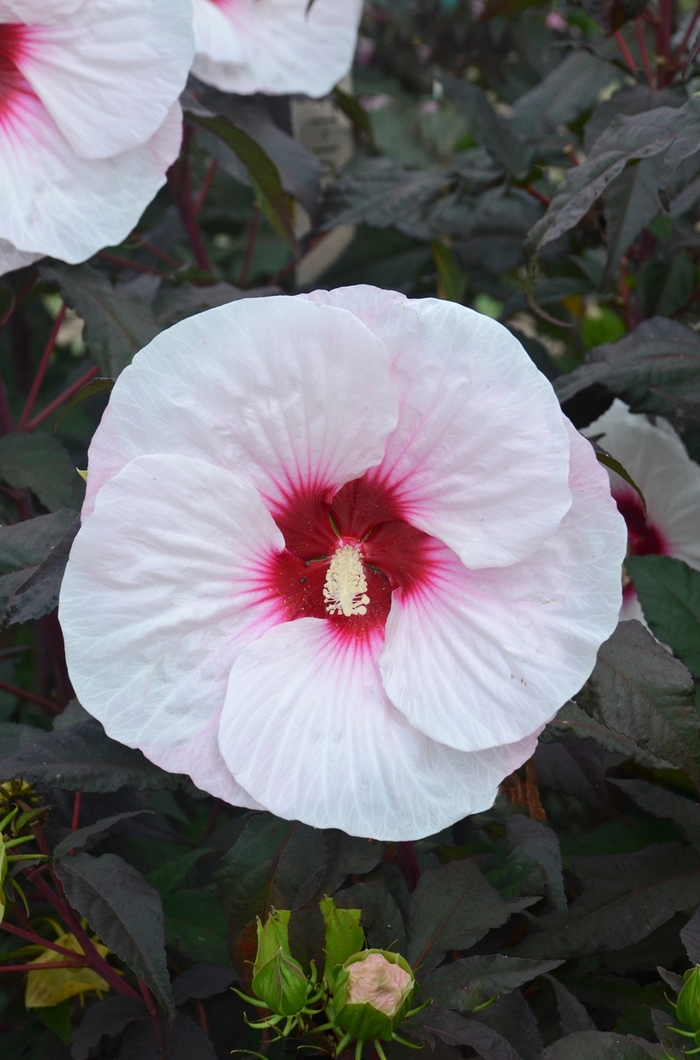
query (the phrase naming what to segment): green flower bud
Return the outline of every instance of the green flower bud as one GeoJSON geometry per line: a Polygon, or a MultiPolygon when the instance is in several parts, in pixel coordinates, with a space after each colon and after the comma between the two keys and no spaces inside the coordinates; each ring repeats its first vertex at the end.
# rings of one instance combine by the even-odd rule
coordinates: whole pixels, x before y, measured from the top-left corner
{"type": "Polygon", "coordinates": [[[320,904],[325,923],[325,945],[326,965],[325,969],[326,979],[331,989],[333,989],[335,978],[335,969],[343,965],[352,957],[362,950],[365,944],[364,932],[360,924],[361,909],[339,909],[332,898],[323,898],[320,904]]]}
{"type": "Polygon", "coordinates": [[[297,1015],[305,1007],[309,985],[308,981],[299,963],[292,958],[288,941],[289,911],[281,910],[272,913],[264,926],[257,920],[258,946],[252,983],[253,993],[276,1015],[291,1016],[297,1015]]]}
{"type": "Polygon", "coordinates": [[[334,1024],[354,1037],[364,1041],[378,1039],[388,1041],[392,1040],[394,1029],[404,1020],[417,985],[411,969],[406,960],[397,953],[373,949],[356,954],[347,961],[336,976],[333,997],[334,1024]]]}
{"type": "Polygon", "coordinates": [[[685,984],[679,995],[676,1008],[676,1013],[679,1020],[691,1027],[694,1032],[700,1031],[700,966],[696,966],[684,974],[685,984]]]}

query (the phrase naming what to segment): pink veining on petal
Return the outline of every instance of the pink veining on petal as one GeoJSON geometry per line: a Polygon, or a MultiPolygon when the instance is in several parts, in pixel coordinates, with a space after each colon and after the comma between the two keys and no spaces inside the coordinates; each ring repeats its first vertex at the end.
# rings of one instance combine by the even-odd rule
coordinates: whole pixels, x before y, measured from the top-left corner
{"type": "Polygon", "coordinates": [[[34,102],[37,98],[33,90],[20,71],[18,65],[20,59],[28,53],[31,40],[31,29],[23,24],[11,23],[0,23],[0,131],[10,132],[15,124],[20,121],[23,109],[30,101],[34,102]]]}
{"type": "MultiPolygon", "coordinates": [[[[641,500],[637,494],[630,489],[613,491],[613,495],[619,510],[625,520],[628,534],[628,555],[669,555],[670,551],[665,536],[645,513],[641,500]]],[[[623,586],[623,598],[626,603],[636,592],[630,580],[623,586]]]]}

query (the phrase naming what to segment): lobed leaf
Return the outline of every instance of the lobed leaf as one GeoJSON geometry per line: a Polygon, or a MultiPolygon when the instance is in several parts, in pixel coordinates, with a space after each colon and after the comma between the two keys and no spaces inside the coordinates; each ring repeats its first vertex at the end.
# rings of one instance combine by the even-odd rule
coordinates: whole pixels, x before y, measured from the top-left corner
{"type": "Polygon", "coordinates": [[[103,377],[116,378],[131,361],[135,353],[150,342],[160,331],[149,305],[126,293],[124,289],[113,285],[105,275],[89,265],[53,265],[40,266],[41,279],[57,286],[64,300],[85,322],[85,341],[89,352],[103,377]]]}
{"type": "Polygon", "coordinates": [[[171,1020],[174,1015],[174,1004],[166,960],[164,917],[160,895],[135,868],[115,854],[104,854],[97,858],[84,852],[55,860],[54,868],[72,907],[83,917],[106,945],[146,983],[171,1020]]]}
{"type": "Polygon", "coordinates": [[[625,565],[632,579],[646,619],[652,631],[661,642],[669,645],[696,678],[700,678],[700,573],[681,560],[666,556],[628,556],[625,565]]]}
{"type": "Polygon", "coordinates": [[[80,509],[85,487],[76,472],[74,463],[62,442],[51,433],[40,431],[29,433],[25,431],[14,431],[0,438],[0,478],[16,489],[29,488],[44,506],[54,513],[62,509],[80,509]]]}
{"type": "Polygon", "coordinates": [[[652,845],[635,852],[586,858],[579,856],[570,857],[571,869],[582,882],[582,893],[565,912],[556,912],[540,918],[536,922],[541,932],[531,934],[518,946],[517,955],[537,959],[555,956],[566,959],[615,951],[645,938],[677,912],[691,907],[700,901],[700,854],[678,843],[652,845]]]}
{"type": "Polygon", "coordinates": [[[421,998],[431,997],[437,1005],[468,1013],[494,996],[508,993],[533,979],[550,971],[562,964],[563,960],[531,960],[497,954],[463,958],[433,969],[423,981],[421,988],[421,998]]]}
{"type": "Polygon", "coordinates": [[[452,861],[438,869],[423,873],[411,898],[408,947],[408,959],[414,969],[435,967],[450,949],[468,949],[491,929],[500,926],[515,912],[520,911],[538,899],[528,898],[507,902],[486,880],[473,860],[452,861]]]}
{"type": "Polygon", "coordinates": [[[638,621],[620,622],[613,636],[600,648],[596,666],[590,679],[576,698],[577,703],[592,717],[606,726],[630,738],[643,748],[683,769],[696,786],[700,788],[700,716],[697,711],[692,677],[686,667],[661,647],[638,621]]]}
{"type": "Polygon", "coordinates": [[[32,783],[39,783],[46,787],[85,792],[112,792],[127,786],[139,791],[184,788],[195,791],[189,778],[176,774],[167,773],[148,761],[139,750],[129,748],[107,737],[101,724],[94,719],[42,734],[39,730],[33,730],[38,735],[30,743],[0,758],[0,781],[20,775],[32,783]]]}

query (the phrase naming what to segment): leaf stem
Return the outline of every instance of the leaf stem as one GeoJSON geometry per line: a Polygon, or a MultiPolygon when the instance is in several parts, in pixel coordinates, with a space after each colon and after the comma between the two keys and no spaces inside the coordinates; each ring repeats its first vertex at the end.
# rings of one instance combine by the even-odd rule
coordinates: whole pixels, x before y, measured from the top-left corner
{"type": "Polygon", "coordinates": [[[212,269],[198,223],[192,193],[189,163],[189,148],[192,132],[191,127],[185,125],[182,149],[180,157],[169,169],[167,175],[168,184],[175,201],[197,265],[205,272],[212,273],[212,269]]]}
{"type": "Polygon", "coordinates": [[[624,60],[633,74],[638,72],[638,67],[620,30],[619,29],[615,31],[614,36],[624,60]]]}
{"type": "Polygon", "coordinates": [[[640,17],[635,18],[635,26],[638,44],[645,74],[649,88],[653,90],[653,76],[644,31],[644,26],[640,17]]]}
{"type": "Polygon", "coordinates": [[[0,974],[15,972],[26,972],[73,968],[79,969],[89,967],[87,961],[77,962],[64,961],[62,962],[54,962],[38,963],[33,965],[29,964],[21,964],[5,966],[0,964],[0,974]]]}
{"type": "Polygon", "coordinates": [[[55,714],[61,710],[60,705],[43,696],[28,691],[0,679],[0,689],[12,694],[20,698],[35,704],[41,706],[55,714]]]}
{"type": "Polygon", "coordinates": [[[93,366],[76,381],[72,384],[31,420],[26,424],[26,431],[32,431],[42,423],[66,401],[81,389],[97,375],[99,370],[97,366],[93,366]]]}
{"type": "Polygon", "coordinates": [[[170,277],[164,270],[125,258],[107,251],[98,251],[97,256],[106,261],[137,272],[155,275],[166,279],[170,277]]]}
{"type": "Polygon", "coordinates": [[[50,359],[55,347],[57,336],[64,321],[68,306],[63,302],[56,317],[34,378],[23,410],[17,425],[19,430],[25,430],[30,416],[48,367],[50,359]]]}
{"type": "Polygon", "coordinates": [[[22,929],[3,921],[0,927],[4,930],[44,949],[52,950],[63,956],[69,957],[74,959],[79,958],[79,954],[46,939],[33,932],[22,929]]]}

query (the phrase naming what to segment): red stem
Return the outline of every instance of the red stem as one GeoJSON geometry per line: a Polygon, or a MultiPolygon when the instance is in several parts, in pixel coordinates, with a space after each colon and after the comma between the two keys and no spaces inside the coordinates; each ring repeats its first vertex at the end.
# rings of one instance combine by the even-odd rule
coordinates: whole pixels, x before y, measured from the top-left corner
{"type": "Polygon", "coordinates": [[[52,950],[62,955],[75,959],[80,957],[75,952],[43,938],[36,933],[27,931],[3,921],[0,927],[4,930],[42,948],[52,950]]]}
{"type": "Polygon", "coordinates": [[[644,27],[641,18],[637,17],[635,20],[635,26],[638,44],[643,65],[649,88],[653,90],[653,76],[644,31],[644,27]]]}
{"type": "Polygon", "coordinates": [[[614,34],[617,44],[624,59],[632,73],[637,73],[638,67],[619,29],[614,34]]]}
{"type": "Polygon", "coordinates": [[[79,825],[82,797],[82,792],[76,790],[74,797],[74,803],[71,826],[71,832],[77,831],[79,825]]]}
{"type": "Polygon", "coordinates": [[[167,174],[168,184],[175,200],[179,213],[198,267],[211,274],[212,270],[198,223],[192,194],[191,179],[189,164],[189,145],[191,137],[191,130],[186,126],[184,131],[182,151],[179,160],[170,167],[167,174]]]}
{"type": "Polygon", "coordinates": [[[138,246],[143,249],[148,251],[174,269],[181,269],[183,263],[152,243],[148,240],[137,233],[133,233],[133,238],[138,241],[138,246]]]}
{"type": "Polygon", "coordinates": [[[407,885],[409,892],[413,892],[421,875],[421,872],[416,853],[414,843],[410,841],[396,843],[398,863],[407,885]]]}
{"type": "Polygon", "coordinates": [[[248,282],[253,253],[259,229],[261,217],[261,208],[256,201],[251,222],[247,244],[239,282],[239,286],[245,290],[248,282]]]}
{"type": "Polygon", "coordinates": [[[659,0],[658,11],[659,22],[656,33],[656,45],[658,70],[657,75],[657,87],[662,88],[666,84],[667,76],[666,68],[670,60],[672,19],[673,15],[673,0],[659,0]]]}
{"type": "Polygon", "coordinates": [[[64,320],[68,307],[63,303],[56,317],[41,359],[32,383],[26,402],[18,423],[18,430],[25,429],[41,386],[53,352],[58,334],[64,320]]]}
{"type": "Polygon", "coordinates": [[[83,929],[74,914],[72,909],[64,895],[63,889],[58,878],[54,875],[54,880],[58,893],[53,892],[46,882],[39,877],[34,879],[34,884],[61,916],[78,942],[91,966],[115,991],[125,996],[138,997],[136,992],[97,951],[92,941],[83,929]]]}
{"type": "Polygon", "coordinates": [[[681,57],[688,45],[689,41],[697,23],[698,17],[700,17],[700,1],[696,6],[678,50],[677,54],[677,58],[681,57]]]}
{"type": "Polygon", "coordinates": [[[194,204],[194,209],[195,217],[199,217],[212,183],[216,171],[217,165],[216,161],[211,158],[205,176],[194,204]]]}
{"type": "Polygon", "coordinates": [[[529,184],[524,186],[524,190],[546,207],[550,206],[551,199],[542,193],[532,185],[529,184]]]}
{"type": "Polygon", "coordinates": [[[86,961],[80,962],[81,963],[65,961],[63,962],[49,962],[32,965],[26,964],[21,964],[5,966],[0,964],[0,974],[15,972],[25,972],[72,968],[80,968],[89,967],[86,961]]]}
{"type": "Polygon", "coordinates": [[[54,713],[59,712],[61,708],[58,704],[40,695],[25,690],[4,681],[0,680],[0,689],[6,691],[30,702],[34,703],[47,709],[54,713]]]}
{"type": "Polygon", "coordinates": [[[151,274],[168,279],[168,274],[163,270],[134,261],[106,251],[98,251],[97,256],[106,261],[137,272],[151,274]]]}
{"type": "Polygon", "coordinates": [[[14,420],[8,402],[6,389],[3,381],[0,378],[0,434],[3,435],[9,433],[15,429],[14,420]]]}
{"type": "Polygon", "coordinates": [[[64,391],[30,421],[26,426],[26,431],[32,431],[42,423],[65,402],[81,389],[93,378],[97,375],[99,370],[97,366],[93,366],[81,377],[64,391]]]}

